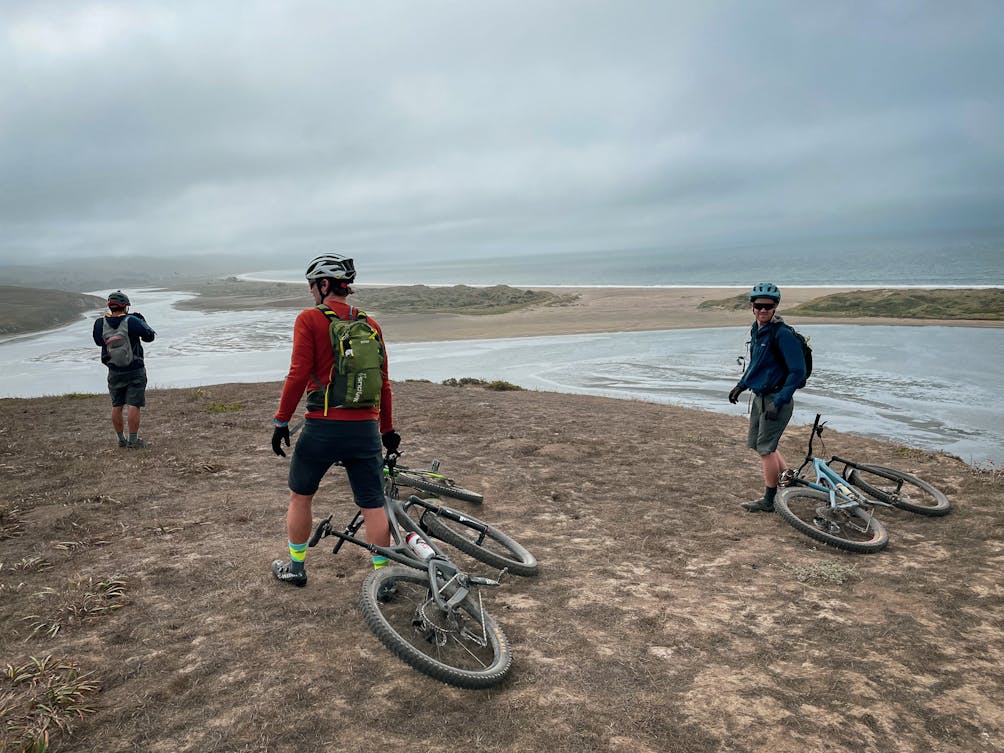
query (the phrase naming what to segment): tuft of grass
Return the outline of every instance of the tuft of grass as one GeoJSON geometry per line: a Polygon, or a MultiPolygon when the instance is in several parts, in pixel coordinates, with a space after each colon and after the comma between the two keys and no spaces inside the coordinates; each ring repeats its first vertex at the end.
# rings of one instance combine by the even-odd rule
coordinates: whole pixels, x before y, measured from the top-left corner
{"type": "Polygon", "coordinates": [[[7,664],[0,676],[0,718],[5,722],[0,729],[0,751],[15,750],[21,753],[44,753],[49,750],[50,736],[56,732],[71,736],[73,722],[95,711],[87,703],[87,697],[98,690],[98,685],[92,678],[92,673],[82,673],[77,665],[48,656],[40,659],[33,657],[25,664],[18,666],[7,664]]]}
{"type": "Polygon", "coordinates": [[[23,618],[32,628],[29,638],[41,633],[53,639],[65,627],[81,624],[84,620],[120,609],[125,605],[125,581],[113,578],[95,583],[92,577],[85,581],[80,581],[68,585],[61,589],[47,588],[35,594],[35,597],[41,599],[44,607],[39,613],[29,615],[23,618]]]}
{"type": "Polygon", "coordinates": [[[979,464],[971,466],[971,475],[980,480],[994,486],[998,486],[1004,483],[1004,466],[989,461],[984,464],[979,464]]]}
{"type": "Polygon", "coordinates": [[[12,506],[4,506],[0,508],[0,540],[12,538],[19,536],[24,532],[24,522],[19,518],[20,509],[12,506]]]}
{"type": "Polygon", "coordinates": [[[15,571],[26,572],[41,572],[52,568],[52,563],[40,556],[32,556],[26,557],[12,564],[11,569],[15,571]]]}
{"type": "Polygon", "coordinates": [[[99,395],[92,393],[71,392],[58,396],[58,399],[71,400],[81,400],[99,397],[99,395]]]}
{"type": "Polygon", "coordinates": [[[446,386],[479,386],[487,390],[500,391],[523,391],[525,388],[503,380],[497,380],[489,381],[481,379],[468,377],[458,378],[448,378],[441,383],[446,386]]]}
{"type": "Polygon", "coordinates": [[[213,403],[207,409],[209,413],[214,414],[236,412],[240,411],[242,408],[242,404],[238,402],[232,403],[213,403]]]}
{"type": "Polygon", "coordinates": [[[856,565],[847,565],[839,562],[829,561],[824,561],[794,567],[793,572],[797,581],[810,584],[841,585],[848,582],[860,580],[856,565]]]}

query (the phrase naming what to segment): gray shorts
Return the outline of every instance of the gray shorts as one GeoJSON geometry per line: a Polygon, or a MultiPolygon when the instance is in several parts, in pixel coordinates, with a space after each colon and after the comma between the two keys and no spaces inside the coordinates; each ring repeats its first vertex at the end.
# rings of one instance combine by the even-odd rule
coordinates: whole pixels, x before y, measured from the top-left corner
{"type": "Polygon", "coordinates": [[[145,391],[147,384],[147,375],[144,366],[140,368],[124,372],[113,371],[109,369],[107,384],[113,407],[120,407],[127,405],[142,408],[145,404],[145,391]]]}
{"type": "Polygon", "coordinates": [[[777,419],[770,421],[764,415],[764,404],[767,399],[774,397],[773,393],[765,396],[754,396],[752,403],[747,444],[749,448],[753,449],[761,456],[768,455],[776,451],[780,439],[793,414],[794,402],[790,401],[780,408],[777,419]]]}
{"type": "Polygon", "coordinates": [[[383,485],[383,471],[381,441],[377,420],[345,421],[307,418],[304,423],[304,428],[295,446],[289,468],[288,485],[294,493],[307,496],[315,494],[324,475],[337,461],[345,468],[356,504],[362,508],[379,508],[384,504],[383,485]]]}

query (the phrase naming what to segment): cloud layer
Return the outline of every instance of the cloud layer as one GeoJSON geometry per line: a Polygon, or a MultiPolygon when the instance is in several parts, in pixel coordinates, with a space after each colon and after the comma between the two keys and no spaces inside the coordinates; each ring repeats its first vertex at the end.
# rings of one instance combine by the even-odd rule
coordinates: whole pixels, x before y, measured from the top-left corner
{"type": "Polygon", "coordinates": [[[999,242],[1004,236],[1004,97],[998,78],[1004,67],[1004,6],[996,2],[744,3],[539,1],[463,2],[148,2],[5,2],[0,12],[0,264],[106,253],[270,255],[300,259],[321,248],[436,258],[645,247],[738,246],[847,238],[940,238],[999,242]]]}

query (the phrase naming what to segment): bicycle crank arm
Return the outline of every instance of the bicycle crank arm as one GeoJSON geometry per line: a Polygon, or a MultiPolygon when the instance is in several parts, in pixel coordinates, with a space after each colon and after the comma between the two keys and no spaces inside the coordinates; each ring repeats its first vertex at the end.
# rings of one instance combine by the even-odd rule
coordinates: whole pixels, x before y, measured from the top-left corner
{"type": "Polygon", "coordinates": [[[331,534],[330,522],[333,516],[329,514],[330,515],[318,524],[308,542],[308,547],[314,547],[318,543],[320,539],[325,537],[331,534]]]}

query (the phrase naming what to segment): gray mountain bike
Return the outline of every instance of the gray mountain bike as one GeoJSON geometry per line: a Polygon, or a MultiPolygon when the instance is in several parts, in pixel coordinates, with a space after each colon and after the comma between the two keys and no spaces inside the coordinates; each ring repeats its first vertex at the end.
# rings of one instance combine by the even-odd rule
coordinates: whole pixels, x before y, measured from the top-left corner
{"type": "MultiPolygon", "coordinates": [[[[510,670],[512,657],[509,641],[495,620],[485,611],[481,589],[501,585],[506,569],[493,578],[471,575],[462,571],[435,542],[429,521],[463,518],[461,514],[414,496],[403,502],[398,497],[393,470],[397,454],[388,452],[384,463],[392,469],[385,479],[384,507],[388,516],[392,540],[389,548],[371,544],[356,536],[363,523],[359,510],[343,531],[333,529],[330,515],[317,525],[308,543],[312,547],[327,536],[335,536],[334,555],[346,541],[383,556],[396,563],[371,572],[363,583],[360,605],[365,622],[382,643],[410,666],[439,681],[466,689],[490,688],[501,683],[510,670]],[[417,521],[408,512],[413,508],[422,511],[417,521]]],[[[536,569],[536,560],[520,546],[525,555],[517,554],[536,569]]]]}

